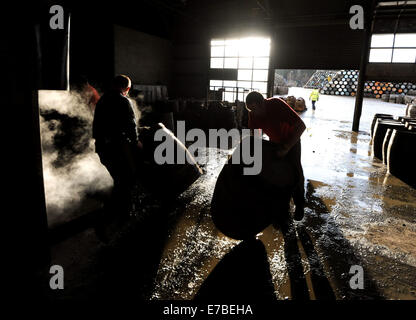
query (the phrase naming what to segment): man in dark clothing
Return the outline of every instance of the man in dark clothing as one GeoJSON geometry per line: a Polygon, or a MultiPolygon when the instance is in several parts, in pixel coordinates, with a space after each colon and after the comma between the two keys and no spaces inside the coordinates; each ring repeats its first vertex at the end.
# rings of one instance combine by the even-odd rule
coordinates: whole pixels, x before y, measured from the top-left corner
{"type": "Polygon", "coordinates": [[[139,161],[139,153],[141,148],[141,144],[138,138],[137,128],[134,113],[131,104],[126,96],[131,88],[131,81],[127,76],[119,75],[113,79],[112,89],[101,97],[96,106],[93,123],[93,137],[95,140],[96,151],[100,158],[101,163],[106,167],[114,180],[114,184],[111,209],[121,215],[127,215],[131,198],[131,191],[137,178],[139,161]]]}

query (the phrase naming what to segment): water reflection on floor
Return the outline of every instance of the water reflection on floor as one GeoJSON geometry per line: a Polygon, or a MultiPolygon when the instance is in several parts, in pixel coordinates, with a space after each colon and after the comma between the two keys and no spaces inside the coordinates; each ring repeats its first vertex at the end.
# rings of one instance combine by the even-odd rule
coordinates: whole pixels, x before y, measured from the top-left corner
{"type": "MultiPolygon", "coordinates": [[[[268,264],[262,264],[256,271],[268,268],[276,299],[350,299],[359,298],[416,299],[416,196],[416,191],[387,173],[384,165],[371,157],[369,129],[374,113],[389,113],[402,116],[406,106],[386,103],[372,99],[365,99],[359,134],[351,132],[354,104],[354,99],[349,97],[322,96],[315,111],[308,109],[302,116],[307,128],[302,137],[302,160],[306,180],[307,198],[306,217],[302,222],[293,224],[285,231],[270,226],[258,235],[267,253],[268,264]],[[364,289],[352,290],[349,283],[352,276],[349,272],[352,265],[361,265],[364,271],[364,289]]],[[[170,234],[160,263],[152,296],[153,299],[192,299],[217,265],[225,269],[220,261],[233,261],[240,266],[244,263],[235,258],[237,252],[245,252],[246,256],[261,257],[257,244],[250,246],[222,235],[213,225],[209,211],[210,202],[217,177],[230,151],[207,149],[208,163],[204,166],[205,174],[182,196],[187,204],[176,225],[170,234]],[[252,250],[258,251],[256,256],[252,250]]],[[[249,289],[258,290],[249,280],[254,276],[248,272],[236,275],[236,281],[246,281],[249,289]]],[[[308,98],[308,90],[292,89],[290,93],[308,98]]],[[[216,271],[214,278],[224,281],[227,277],[216,271]]]]}

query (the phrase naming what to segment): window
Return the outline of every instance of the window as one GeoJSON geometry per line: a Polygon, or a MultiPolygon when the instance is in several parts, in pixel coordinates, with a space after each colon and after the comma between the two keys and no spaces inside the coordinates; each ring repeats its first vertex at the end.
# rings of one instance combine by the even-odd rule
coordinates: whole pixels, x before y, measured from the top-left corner
{"type": "Polygon", "coordinates": [[[399,34],[376,34],[372,35],[369,62],[372,63],[416,63],[416,33],[401,33],[399,34]]]}
{"type": "Polygon", "coordinates": [[[234,81],[224,81],[216,79],[210,80],[210,90],[217,90],[224,87],[223,99],[229,101],[240,100],[244,100],[246,94],[252,90],[257,90],[266,96],[269,65],[270,45],[270,39],[264,38],[246,37],[248,38],[230,39],[213,39],[211,42],[211,61],[210,66],[214,69],[237,69],[237,79],[234,81]]]}

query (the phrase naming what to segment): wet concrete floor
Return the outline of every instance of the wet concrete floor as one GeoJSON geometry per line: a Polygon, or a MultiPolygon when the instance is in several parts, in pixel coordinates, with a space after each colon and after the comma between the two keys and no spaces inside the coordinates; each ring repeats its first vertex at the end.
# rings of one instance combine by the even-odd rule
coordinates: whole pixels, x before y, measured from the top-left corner
{"type": "MultiPolygon", "coordinates": [[[[204,166],[205,173],[182,196],[186,204],[168,233],[167,240],[163,248],[150,299],[185,299],[218,297],[224,291],[230,294],[236,294],[245,288],[248,295],[280,299],[416,299],[416,191],[398,179],[388,174],[385,166],[378,160],[372,158],[369,131],[374,113],[390,113],[396,115],[404,115],[405,106],[387,103],[373,99],[365,99],[359,134],[351,132],[354,104],[354,97],[321,96],[315,112],[310,107],[302,116],[307,128],[302,137],[302,156],[307,194],[306,213],[303,221],[292,223],[287,231],[270,226],[257,236],[263,245],[257,242],[249,244],[228,238],[216,229],[210,215],[210,202],[217,177],[230,151],[207,148],[208,163],[204,166]],[[364,289],[352,289],[350,283],[352,266],[363,267],[364,289]],[[272,290],[265,285],[258,285],[263,280],[269,283],[272,290]],[[236,287],[234,291],[227,287],[227,283],[236,287]],[[266,260],[253,263],[253,259],[262,260],[266,260]]],[[[289,93],[307,99],[309,90],[293,88],[289,93]]]]}

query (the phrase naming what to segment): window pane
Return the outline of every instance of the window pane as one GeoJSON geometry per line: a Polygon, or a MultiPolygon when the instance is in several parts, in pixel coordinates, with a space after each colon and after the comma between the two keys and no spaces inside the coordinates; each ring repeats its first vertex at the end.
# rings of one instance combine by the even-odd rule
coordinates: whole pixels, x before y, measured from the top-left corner
{"type": "Polygon", "coordinates": [[[253,56],[253,44],[251,40],[250,42],[250,39],[246,38],[248,39],[241,39],[239,45],[239,56],[253,56]]]}
{"type": "Polygon", "coordinates": [[[224,68],[228,68],[237,69],[238,58],[226,58],[225,57],[224,68]]]}
{"type": "Polygon", "coordinates": [[[246,94],[242,92],[238,93],[238,100],[241,101],[245,101],[245,98],[246,94]]]}
{"type": "Polygon", "coordinates": [[[224,86],[231,87],[236,87],[237,85],[237,81],[224,81],[224,86]]]}
{"type": "Polygon", "coordinates": [[[391,62],[392,49],[371,49],[370,52],[369,62],[391,62]]]}
{"type": "Polygon", "coordinates": [[[416,33],[411,33],[413,34],[396,34],[395,42],[394,46],[397,47],[416,47],[416,33]]]}
{"type": "Polygon", "coordinates": [[[261,41],[253,46],[253,55],[256,56],[264,56],[268,57],[270,53],[270,45],[266,43],[263,41],[261,41]]]}
{"type": "Polygon", "coordinates": [[[224,55],[224,46],[212,46],[211,49],[211,57],[223,57],[224,55]]]}
{"type": "Polygon", "coordinates": [[[252,70],[238,70],[238,80],[251,80],[252,78],[252,70]]]}
{"type": "Polygon", "coordinates": [[[210,80],[210,86],[214,86],[218,87],[223,85],[222,83],[224,82],[221,80],[210,80]]]}
{"type": "Polygon", "coordinates": [[[253,73],[253,81],[267,81],[268,77],[268,70],[254,70],[253,73]]]}
{"type": "Polygon", "coordinates": [[[393,62],[398,63],[415,63],[416,61],[416,49],[394,49],[393,56],[393,62]]]}
{"type": "Polygon", "coordinates": [[[237,84],[239,88],[242,88],[251,89],[251,81],[238,81],[238,84],[237,84]]]}
{"type": "Polygon", "coordinates": [[[254,58],[254,68],[257,69],[268,69],[269,63],[269,58],[254,58]]]}
{"type": "Polygon", "coordinates": [[[394,35],[392,34],[374,34],[373,36],[372,34],[371,47],[393,47],[393,41],[394,35]]]}
{"type": "Polygon", "coordinates": [[[238,45],[234,45],[232,46],[226,46],[225,49],[225,56],[228,57],[238,57],[238,45]]]}
{"type": "Polygon", "coordinates": [[[223,58],[211,58],[211,62],[210,67],[213,68],[218,68],[222,69],[223,67],[223,58]]]}
{"type": "Polygon", "coordinates": [[[235,94],[231,92],[224,92],[224,100],[227,101],[232,102],[236,99],[234,97],[235,95],[235,94]]]}
{"type": "Polygon", "coordinates": [[[253,82],[253,89],[257,90],[258,91],[263,93],[267,92],[267,82],[253,82]]]}
{"type": "Polygon", "coordinates": [[[225,42],[226,45],[231,45],[238,46],[238,44],[240,40],[238,39],[226,39],[225,42]]]}
{"type": "Polygon", "coordinates": [[[239,63],[238,67],[241,68],[251,69],[253,64],[253,58],[240,58],[239,61],[239,63]]]}
{"type": "Polygon", "coordinates": [[[211,45],[224,45],[225,41],[222,39],[215,39],[211,40],[211,45]]]}

